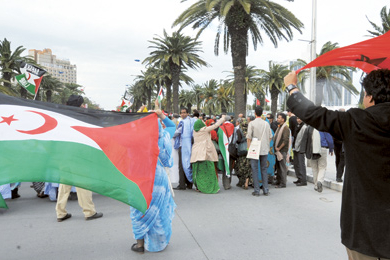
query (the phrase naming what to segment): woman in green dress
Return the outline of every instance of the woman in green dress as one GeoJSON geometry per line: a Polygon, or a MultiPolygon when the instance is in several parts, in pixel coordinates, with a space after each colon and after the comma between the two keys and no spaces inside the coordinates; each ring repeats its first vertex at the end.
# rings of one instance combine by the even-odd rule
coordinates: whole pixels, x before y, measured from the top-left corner
{"type": "Polygon", "coordinates": [[[194,143],[192,147],[191,160],[192,167],[193,173],[193,179],[194,183],[199,191],[204,193],[208,193],[210,194],[219,192],[219,187],[218,180],[215,168],[214,163],[218,161],[218,156],[214,145],[211,139],[211,131],[215,129],[222,124],[225,120],[225,115],[213,125],[207,127],[203,121],[199,119],[194,123],[194,131],[193,133],[194,143]]]}

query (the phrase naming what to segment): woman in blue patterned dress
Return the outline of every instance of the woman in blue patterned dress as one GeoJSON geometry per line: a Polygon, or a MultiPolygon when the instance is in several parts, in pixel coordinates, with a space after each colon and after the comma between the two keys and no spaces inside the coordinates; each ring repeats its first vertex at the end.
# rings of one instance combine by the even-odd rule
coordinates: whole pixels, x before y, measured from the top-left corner
{"type": "Polygon", "coordinates": [[[165,126],[165,131],[159,120],[159,140],[158,138],[159,154],[155,176],[151,203],[145,214],[132,207],[130,217],[131,217],[134,236],[137,241],[131,248],[133,251],[143,253],[145,249],[151,252],[156,252],[164,250],[169,243],[172,232],[172,220],[174,216],[174,212],[176,205],[172,196],[168,176],[164,168],[165,167],[172,167],[173,163],[171,137],[173,135],[175,128],[175,124],[168,118],[162,114],[161,110],[157,110],[156,113],[162,120],[162,121],[165,126]]]}

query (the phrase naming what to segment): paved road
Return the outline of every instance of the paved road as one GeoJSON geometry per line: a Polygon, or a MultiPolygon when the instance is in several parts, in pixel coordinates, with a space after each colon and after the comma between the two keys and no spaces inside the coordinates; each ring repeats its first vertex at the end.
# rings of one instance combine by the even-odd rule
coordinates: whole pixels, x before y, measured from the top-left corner
{"type": "Polygon", "coordinates": [[[176,215],[173,222],[173,234],[170,244],[165,251],[157,253],[136,254],[129,249],[133,242],[128,205],[94,193],[94,200],[97,210],[105,213],[103,218],[86,222],[76,201],[69,201],[67,210],[74,215],[71,219],[61,223],[56,222],[55,203],[35,197],[33,189],[29,188],[29,183],[23,183],[20,193],[22,197],[16,200],[7,200],[10,210],[0,209],[0,259],[35,259],[40,260],[53,259],[198,259],[256,259],[279,260],[330,260],[347,259],[346,252],[340,241],[339,218],[341,193],[330,189],[324,189],[323,193],[314,192],[312,183],[305,187],[296,187],[291,182],[296,179],[288,176],[288,184],[286,189],[279,190],[272,187],[270,197],[253,197],[250,190],[244,190],[235,186],[237,178],[233,176],[233,188],[227,191],[223,190],[213,196],[192,191],[177,191],[175,198],[177,205],[176,215]]]}

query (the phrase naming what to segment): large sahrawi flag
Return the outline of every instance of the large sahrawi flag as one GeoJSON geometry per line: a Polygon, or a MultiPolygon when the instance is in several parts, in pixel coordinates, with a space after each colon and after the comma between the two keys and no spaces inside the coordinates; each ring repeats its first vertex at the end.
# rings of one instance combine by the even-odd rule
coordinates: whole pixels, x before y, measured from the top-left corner
{"type": "MultiPolygon", "coordinates": [[[[116,199],[132,206],[143,212],[147,209],[152,197],[153,184],[158,155],[158,130],[157,115],[148,113],[122,113],[94,110],[16,98],[0,94],[0,185],[15,182],[51,182],[72,185],[93,191],[106,196],[116,199]]],[[[0,194],[0,207],[6,207],[5,203],[0,194]]]]}

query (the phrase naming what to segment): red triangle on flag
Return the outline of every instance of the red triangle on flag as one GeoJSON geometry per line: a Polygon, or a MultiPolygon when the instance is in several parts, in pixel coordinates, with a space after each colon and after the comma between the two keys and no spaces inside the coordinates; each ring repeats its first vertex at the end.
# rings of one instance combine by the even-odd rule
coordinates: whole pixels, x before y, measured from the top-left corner
{"type": "Polygon", "coordinates": [[[143,118],[125,124],[101,128],[95,128],[75,126],[71,127],[90,138],[96,142],[110,160],[124,176],[138,185],[145,198],[148,207],[152,198],[153,186],[155,173],[159,151],[158,144],[158,126],[156,114],[152,114],[143,118]]]}
{"type": "Polygon", "coordinates": [[[35,93],[37,93],[42,79],[43,77],[43,76],[37,79],[34,79],[35,85],[35,93]]]}

